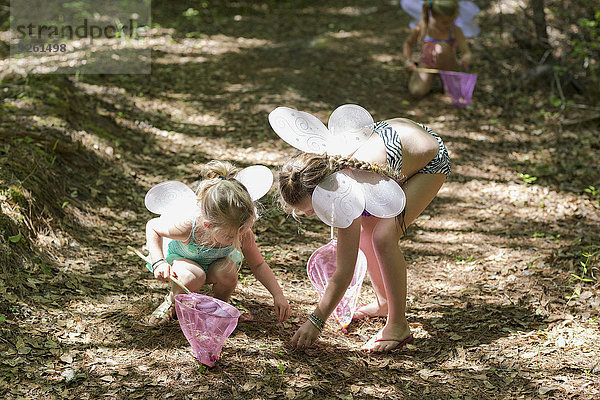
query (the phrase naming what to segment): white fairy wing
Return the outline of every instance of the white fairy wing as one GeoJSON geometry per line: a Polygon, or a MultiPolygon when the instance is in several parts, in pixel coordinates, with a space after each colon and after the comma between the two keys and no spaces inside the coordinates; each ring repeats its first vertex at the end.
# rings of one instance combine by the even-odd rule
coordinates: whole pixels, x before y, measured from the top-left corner
{"type": "Polygon", "coordinates": [[[406,197],[404,191],[397,182],[390,178],[370,171],[356,170],[352,170],[351,174],[361,187],[363,191],[365,200],[365,210],[374,216],[381,218],[391,218],[400,214],[404,209],[406,202],[406,197]]]}
{"type": "Polygon", "coordinates": [[[269,114],[269,121],[273,129],[281,139],[296,148],[304,152],[323,154],[327,149],[327,139],[329,135],[329,131],[319,119],[311,114],[286,107],[278,107],[269,114]]]}
{"type": "Polygon", "coordinates": [[[422,11],[424,0],[401,0],[401,6],[404,11],[411,16],[413,20],[411,21],[409,25],[411,29],[421,20],[422,15],[422,11]]]}
{"type": "Polygon", "coordinates": [[[480,27],[472,21],[475,17],[480,11],[479,7],[471,1],[466,0],[459,2],[459,17],[455,20],[455,24],[461,28],[465,37],[469,37],[468,38],[477,36],[480,32],[480,27]]]}
{"type": "Polygon", "coordinates": [[[345,104],[335,109],[331,115],[328,122],[328,128],[330,133],[327,151],[328,154],[338,154],[343,156],[347,156],[351,154],[361,146],[364,142],[370,138],[373,133],[374,120],[369,112],[361,106],[353,104],[345,104]]]}
{"type": "Polygon", "coordinates": [[[248,191],[252,200],[255,201],[264,196],[270,189],[273,183],[273,175],[270,169],[265,166],[259,165],[255,165],[243,169],[236,174],[235,179],[242,183],[248,191]]]}
{"type": "Polygon", "coordinates": [[[188,211],[196,206],[196,195],[188,186],[181,182],[175,181],[165,181],[154,186],[146,193],[145,200],[146,208],[153,213],[158,214],[178,213],[188,211]]]}
{"type": "Polygon", "coordinates": [[[345,170],[334,173],[323,180],[315,189],[312,196],[312,204],[316,215],[326,224],[338,228],[346,228],[361,214],[365,206],[365,200],[363,191],[358,183],[348,174],[349,170],[345,170]]]}

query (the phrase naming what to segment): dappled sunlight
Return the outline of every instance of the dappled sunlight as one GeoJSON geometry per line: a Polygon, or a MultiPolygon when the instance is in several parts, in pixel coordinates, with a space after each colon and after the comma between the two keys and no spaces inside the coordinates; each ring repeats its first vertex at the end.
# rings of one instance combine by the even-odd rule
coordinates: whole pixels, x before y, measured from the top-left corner
{"type": "MultiPolygon", "coordinates": [[[[24,68],[8,70],[8,31],[0,31],[0,95],[0,179],[0,299],[0,351],[5,369],[0,384],[10,398],[213,398],[235,399],[280,398],[301,400],[316,398],[436,399],[591,398],[600,394],[598,354],[600,191],[598,187],[596,107],[588,94],[559,93],[548,75],[530,85],[523,79],[541,63],[559,64],[574,57],[564,42],[549,58],[532,40],[531,6],[525,0],[480,2],[482,35],[470,41],[479,78],[471,107],[453,108],[438,79],[427,97],[416,100],[407,91],[408,72],[403,66],[402,45],[410,21],[397,0],[320,3],[312,1],[241,2],[153,1],[153,23],[142,49],[151,51],[152,74],[23,75],[24,68]],[[332,318],[313,347],[302,350],[291,348],[289,339],[315,308],[319,297],[306,275],[307,262],[315,250],[330,241],[330,229],[315,216],[296,220],[279,205],[276,173],[297,151],[274,134],[267,117],[279,105],[310,112],[326,125],[332,111],[345,102],[363,105],[377,121],[404,116],[426,125],[441,135],[450,153],[453,170],[437,196],[398,241],[408,267],[407,317],[415,342],[386,356],[363,353],[359,348],[385,325],[385,318],[371,317],[352,322],[344,334],[332,318]],[[126,246],[145,251],[145,224],[155,216],[143,206],[147,189],[168,179],[195,186],[208,160],[226,160],[240,167],[263,163],[275,173],[274,186],[257,204],[260,217],[253,226],[258,247],[291,303],[292,317],[280,325],[275,318],[272,296],[243,263],[230,303],[253,317],[243,320],[225,342],[220,360],[210,370],[199,365],[176,320],[155,328],[144,324],[169,291],[126,246]]],[[[551,45],[584,35],[584,26],[563,23],[557,0],[546,0],[551,45]]],[[[359,305],[376,300],[373,283],[365,277],[359,305]]],[[[591,94],[593,78],[572,70],[591,94]]],[[[62,60],[67,64],[83,54],[81,49],[62,60]]],[[[586,6],[567,2],[579,11],[586,6]]],[[[209,283],[200,291],[212,294],[209,283]]]]}
{"type": "Polygon", "coordinates": [[[491,3],[490,12],[492,14],[514,14],[524,8],[527,8],[528,6],[524,0],[497,0],[491,3]]]}
{"type": "MultiPolygon", "coordinates": [[[[199,55],[210,56],[216,56],[228,53],[236,53],[243,49],[249,49],[271,45],[274,43],[269,40],[239,37],[232,37],[224,35],[212,35],[208,37],[195,39],[189,38],[175,40],[169,35],[169,31],[158,30],[154,32],[159,36],[149,39],[148,43],[154,51],[159,51],[171,56],[175,56],[174,60],[178,63],[184,62],[183,59],[187,57],[202,57],[199,55]],[[179,54],[179,58],[175,57],[179,54]]],[[[167,64],[162,57],[157,57],[157,62],[163,64],[167,64]]]]}

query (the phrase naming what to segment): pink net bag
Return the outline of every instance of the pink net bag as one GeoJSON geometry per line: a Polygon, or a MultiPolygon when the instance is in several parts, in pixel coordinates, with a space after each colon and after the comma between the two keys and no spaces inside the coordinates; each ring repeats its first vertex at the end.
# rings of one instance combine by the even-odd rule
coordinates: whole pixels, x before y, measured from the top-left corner
{"type": "Polygon", "coordinates": [[[180,326],[196,357],[202,364],[212,367],[220,357],[223,344],[236,327],[240,313],[236,308],[218,299],[208,296],[195,293],[181,294],[175,296],[175,307],[180,326]]]}
{"type": "MultiPolygon", "coordinates": [[[[309,279],[317,291],[320,298],[322,298],[328,283],[337,266],[337,242],[334,240],[316,250],[311,256],[307,264],[307,271],[309,279]]],[[[366,257],[363,252],[359,249],[353,278],[347,290],[342,299],[332,314],[344,332],[351,321],[356,310],[362,284],[365,275],[367,270],[367,262],[366,257]]]]}
{"type": "Polygon", "coordinates": [[[453,105],[460,108],[464,108],[470,105],[474,89],[477,79],[477,75],[451,71],[439,70],[445,91],[450,97],[453,105]]]}

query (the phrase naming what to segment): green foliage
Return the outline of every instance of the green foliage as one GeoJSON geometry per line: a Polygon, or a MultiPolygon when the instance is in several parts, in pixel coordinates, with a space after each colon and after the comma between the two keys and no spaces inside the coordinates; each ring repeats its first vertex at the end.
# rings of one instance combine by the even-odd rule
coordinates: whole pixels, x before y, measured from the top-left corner
{"type": "Polygon", "coordinates": [[[10,236],[8,237],[8,241],[12,243],[17,243],[22,240],[22,235],[20,231],[19,231],[17,235],[10,236]]]}
{"type": "Polygon", "coordinates": [[[593,283],[596,281],[591,272],[592,268],[596,267],[600,256],[600,249],[592,247],[590,251],[583,252],[581,256],[583,258],[579,260],[580,273],[571,273],[571,286],[576,285],[571,295],[566,297],[568,301],[567,306],[571,300],[580,297],[585,283],[593,283]]]}
{"type": "Polygon", "coordinates": [[[585,189],[584,188],[584,192],[589,194],[594,201],[599,202],[600,202],[600,190],[595,188],[592,184],[585,189]]]}
{"type": "Polygon", "coordinates": [[[596,57],[600,51],[600,11],[597,11],[591,19],[583,18],[578,19],[577,24],[582,34],[580,37],[573,40],[573,50],[572,55],[584,61],[590,57],[596,57]]]}
{"type": "Polygon", "coordinates": [[[537,177],[533,176],[531,176],[528,174],[519,173],[518,176],[522,179],[525,184],[530,184],[536,181],[537,179],[537,177]]]}
{"type": "Polygon", "coordinates": [[[197,360],[198,369],[198,373],[201,374],[207,371],[209,369],[205,366],[207,365],[202,364],[201,362],[197,360]]]}

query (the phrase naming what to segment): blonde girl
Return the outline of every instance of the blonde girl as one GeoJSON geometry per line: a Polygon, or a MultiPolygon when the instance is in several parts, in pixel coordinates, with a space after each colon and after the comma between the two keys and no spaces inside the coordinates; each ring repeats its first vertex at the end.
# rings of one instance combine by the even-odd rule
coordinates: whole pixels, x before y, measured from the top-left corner
{"type": "Polygon", "coordinates": [[[457,67],[468,68],[471,64],[472,56],[461,28],[455,25],[454,20],[458,17],[459,9],[457,0],[425,0],[423,5],[421,21],[414,27],[403,45],[403,54],[405,58],[406,67],[412,72],[409,82],[409,92],[415,96],[423,96],[429,92],[434,75],[430,73],[417,71],[417,66],[437,69],[455,71],[457,67]],[[419,40],[421,43],[418,64],[412,58],[413,49],[419,40]],[[461,58],[457,62],[456,49],[461,53],[461,58]]]}
{"type": "Polygon", "coordinates": [[[302,348],[311,345],[320,333],[322,326],[342,298],[352,279],[359,247],[365,254],[368,262],[368,270],[376,295],[376,301],[358,309],[355,315],[356,319],[368,316],[388,316],[384,327],[362,347],[369,352],[386,352],[412,341],[412,335],[405,315],[406,307],[407,279],[406,263],[398,242],[409,225],[417,218],[434,198],[450,172],[450,163],[448,153],[440,137],[428,128],[407,119],[398,118],[376,123],[374,129],[376,133],[357,150],[346,158],[304,153],[292,159],[284,165],[278,179],[281,198],[286,205],[309,216],[314,214],[311,197],[316,186],[326,177],[344,168],[366,169],[392,177],[400,183],[406,195],[406,208],[400,216],[392,218],[379,218],[372,216],[365,211],[346,228],[338,229],[337,267],[321,300],[306,322],[297,330],[292,339],[292,345],[302,348]]]}
{"type": "MultiPolygon", "coordinates": [[[[215,297],[224,301],[228,301],[237,284],[238,270],[235,266],[241,264],[241,254],[245,258],[252,272],[273,296],[276,318],[280,323],[290,316],[290,307],[272,271],[261,255],[256,245],[254,235],[251,229],[256,218],[255,207],[246,188],[238,181],[232,178],[239,171],[227,162],[212,161],[207,164],[204,175],[206,179],[202,181],[197,191],[197,211],[188,216],[176,217],[166,215],[150,220],[146,226],[147,245],[155,278],[162,281],[168,281],[170,276],[176,276],[190,291],[197,292],[206,283],[211,284],[215,297]],[[163,239],[171,239],[167,254],[163,254],[163,239]]],[[[174,295],[184,292],[178,285],[172,285],[171,290],[163,302],[151,315],[148,322],[152,325],[160,325],[174,318],[174,295]]]]}

